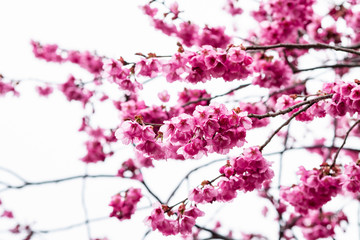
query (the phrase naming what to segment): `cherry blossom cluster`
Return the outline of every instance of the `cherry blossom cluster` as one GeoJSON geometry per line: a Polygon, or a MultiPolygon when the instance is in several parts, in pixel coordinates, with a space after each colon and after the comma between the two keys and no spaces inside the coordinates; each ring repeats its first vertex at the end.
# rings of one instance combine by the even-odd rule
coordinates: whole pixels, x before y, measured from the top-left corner
{"type": "Polygon", "coordinates": [[[66,97],[68,101],[72,101],[73,100],[82,102],[84,107],[89,100],[93,95],[93,92],[84,88],[81,82],[77,81],[74,76],[70,75],[67,81],[59,86],[61,92],[62,91],[66,97]]]}
{"type": "Polygon", "coordinates": [[[154,208],[150,216],[145,219],[145,223],[154,230],[158,230],[165,236],[180,234],[185,236],[191,234],[197,218],[202,216],[205,214],[195,206],[186,207],[184,203],[180,205],[176,212],[172,211],[167,205],[162,205],[158,203],[154,205],[154,208]],[[165,217],[167,215],[172,218],[165,217]]]}
{"type": "Polygon", "coordinates": [[[223,104],[211,104],[207,107],[197,106],[193,114],[194,115],[181,114],[177,117],[174,117],[168,121],[165,121],[163,126],[161,126],[160,130],[163,135],[162,138],[173,145],[178,147],[177,153],[181,154],[186,158],[198,158],[208,153],[217,152],[215,153],[226,154],[234,147],[241,147],[245,142],[246,130],[251,129],[251,119],[247,117],[247,113],[236,110],[229,111],[223,104]]]}
{"type": "MultiPolygon", "coordinates": [[[[257,114],[259,115],[267,113],[267,109],[265,105],[261,102],[252,103],[240,102],[239,105],[240,109],[249,113],[250,114],[257,114]]],[[[258,128],[267,126],[270,122],[271,121],[267,118],[260,119],[256,118],[252,118],[252,127],[254,128],[258,128]]]]}
{"type": "Polygon", "coordinates": [[[117,141],[115,137],[113,129],[106,132],[105,131],[104,129],[98,128],[95,129],[89,126],[88,120],[87,118],[83,118],[82,126],[80,127],[79,131],[85,132],[90,138],[85,143],[87,152],[85,156],[81,158],[82,161],[86,163],[96,163],[100,161],[105,161],[106,158],[113,155],[113,151],[107,151],[107,153],[104,149],[105,144],[109,145],[112,143],[117,141]]]}
{"type": "MultiPolygon", "coordinates": [[[[104,77],[115,83],[119,86],[120,89],[124,90],[128,93],[133,93],[137,91],[138,90],[142,89],[142,85],[134,79],[133,82],[130,78],[132,71],[134,71],[130,69],[123,66],[127,62],[110,59],[105,61],[104,62],[104,67],[103,65],[104,73],[104,77]]],[[[141,66],[141,61],[139,62],[140,66],[141,66]]],[[[154,74],[151,71],[150,74],[154,74]]],[[[146,71],[149,72],[149,69],[146,71]]]]}
{"type": "Polygon", "coordinates": [[[272,57],[265,57],[265,58],[257,60],[257,64],[254,67],[254,71],[259,74],[254,78],[253,83],[261,87],[268,88],[279,88],[283,86],[288,86],[293,75],[290,67],[284,61],[278,60],[272,60],[272,57]]]}
{"type": "Polygon", "coordinates": [[[345,189],[350,192],[357,194],[360,192],[360,171],[359,162],[356,163],[352,162],[349,164],[344,166],[344,173],[345,177],[344,184],[344,189],[345,189]]]}
{"type": "Polygon", "coordinates": [[[117,175],[121,177],[128,177],[132,179],[136,179],[142,182],[143,178],[142,174],[140,170],[142,168],[154,167],[152,158],[144,156],[141,152],[137,151],[135,151],[135,158],[130,158],[127,160],[123,162],[121,167],[118,171],[117,175]]]}
{"type": "Polygon", "coordinates": [[[301,214],[307,214],[309,210],[313,210],[318,209],[342,191],[342,186],[344,182],[343,177],[339,173],[339,169],[336,169],[336,167],[331,168],[326,165],[319,169],[307,170],[301,166],[297,174],[301,176],[300,181],[301,181],[298,185],[294,185],[291,187],[282,187],[280,192],[281,198],[285,200],[291,204],[295,209],[295,211],[301,214]]]}
{"type": "Polygon", "coordinates": [[[48,44],[42,45],[38,42],[32,40],[31,43],[35,57],[45,60],[49,62],[56,62],[60,63],[68,61],[72,63],[76,64],[85,69],[91,73],[97,75],[102,72],[103,64],[102,58],[94,55],[87,51],[84,52],[74,51],[73,50],[67,51],[59,49],[56,44],[48,44]]]}
{"type": "Polygon", "coordinates": [[[243,9],[237,6],[235,5],[237,5],[237,1],[235,0],[227,0],[225,6],[224,5],[224,10],[231,14],[232,16],[239,15],[243,13],[243,9]]]}
{"type": "Polygon", "coordinates": [[[296,225],[300,227],[302,231],[304,237],[308,240],[316,240],[322,238],[335,237],[335,227],[341,227],[341,222],[348,222],[348,218],[342,211],[336,212],[325,212],[321,211],[311,211],[305,216],[301,218],[297,221],[296,225]]]}
{"type": "Polygon", "coordinates": [[[246,130],[251,128],[251,119],[247,117],[247,113],[236,110],[229,111],[224,105],[211,104],[209,107],[197,106],[192,116],[184,113],[167,121],[160,127],[157,137],[152,126],[143,125],[142,117],[139,116],[136,121],[125,121],[116,133],[117,138],[125,144],[135,143],[139,143],[136,147],[136,149],[155,159],[176,158],[174,159],[193,158],[199,158],[204,155],[214,152],[222,154],[227,154],[234,146],[241,147],[245,142],[246,130]],[[159,138],[163,142],[158,142],[159,138]]]}
{"type": "MultiPolygon", "coordinates": [[[[196,46],[200,46],[208,45],[212,46],[216,48],[224,48],[230,43],[231,39],[228,35],[225,34],[225,27],[212,27],[206,26],[200,30],[199,26],[189,21],[185,21],[181,22],[178,26],[172,23],[168,23],[165,19],[161,19],[156,17],[158,10],[157,8],[153,8],[149,5],[145,5],[141,8],[143,8],[144,13],[150,17],[155,28],[162,31],[165,35],[174,36],[180,39],[181,43],[189,47],[196,45],[196,46]]],[[[175,3],[170,6],[170,12],[165,14],[164,13],[165,17],[173,14],[171,21],[178,19],[179,12],[177,3],[175,3]]],[[[234,13],[240,10],[233,8],[234,13]]]]}
{"type": "Polygon", "coordinates": [[[10,81],[5,81],[5,80],[1,74],[0,77],[0,96],[4,96],[8,93],[12,92],[15,96],[17,96],[20,94],[15,90],[14,83],[10,81]]]}
{"type": "Polygon", "coordinates": [[[260,5],[259,10],[253,12],[253,17],[260,23],[260,32],[258,33],[261,43],[266,44],[271,44],[292,42],[296,42],[299,36],[298,31],[304,31],[306,27],[311,21],[314,14],[312,7],[316,0],[272,0],[261,2],[260,5]]]}
{"type": "Polygon", "coordinates": [[[274,175],[273,171],[270,167],[271,165],[262,155],[258,147],[245,148],[243,154],[238,157],[232,159],[219,170],[223,177],[221,177],[216,187],[214,186],[208,181],[204,181],[201,188],[196,188],[191,191],[188,199],[196,203],[211,203],[214,201],[221,201],[226,202],[234,199],[237,195],[237,191],[242,191],[247,192],[256,189],[260,189],[269,182],[270,182],[274,175]]]}
{"type": "Polygon", "coordinates": [[[175,54],[168,62],[163,64],[163,71],[168,82],[181,81],[192,83],[205,82],[213,78],[222,78],[226,81],[230,81],[244,79],[252,74],[251,64],[253,60],[249,54],[245,52],[242,46],[232,46],[226,50],[218,49],[208,46],[203,46],[199,52],[193,52],[187,51],[175,54]]]}
{"type": "Polygon", "coordinates": [[[120,193],[118,194],[113,196],[109,205],[113,208],[113,210],[110,215],[110,217],[115,217],[119,219],[121,221],[126,219],[130,219],[133,214],[135,213],[137,204],[140,200],[142,197],[141,189],[135,188],[129,188],[125,193],[123,197],[120,193]]]}
{"type": "Polygon", "coordinates": [[[335,116],[333,117],[340,116],[344,116],[347,112],[351,115],[357,112],[358,114],[360,111],[360,84],[359,80],[355,80],[355,82],[342,82],[328,83],[324,84],[324,91],[328,93],[333,93],[332,101],[328,103],[327,110],[331,116],[335,116]]]}

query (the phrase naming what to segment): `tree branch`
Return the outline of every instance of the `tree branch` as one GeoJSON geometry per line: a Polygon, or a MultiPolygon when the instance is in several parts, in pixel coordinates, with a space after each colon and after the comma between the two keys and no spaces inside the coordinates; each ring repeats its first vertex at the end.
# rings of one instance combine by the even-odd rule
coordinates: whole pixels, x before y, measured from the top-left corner
{"type": "Polygon", "coordinates": [[[338,157],[339,153],[344,146],[350,133],[356,125],[360,123],[360,119],[356,121],[350,128],[347,132],[345,136],[344,140],[342,144],[335,154],[333,161],[330,167],[331,168],[335,166],[337,157],[338,157]]]}
{"type": "Polygon", "coordinates": [[[280,44],[268,45],[261,46],[259,45],[245,47],[245,50],[266,50],[279,48],[292,49],[332,49],[336,51],[348,52],[353,54],[360,55],[360,52],[352,49],[352,46],[348,47],[334,46],[326,44],[321,43],[307,44],[284,43],[283,43],[280,44]]]}
{"type": "Polygon", "coordinates": [[[259,151],[262,151],[263,149],[271,140],[282,128],[290,123],[292,119],[293,119],[298,115],[303,112],[304,112],[308,109],[314,104],[317,102],[311,102],[310,104],[302,109],[301,109],[295,113],[285,122],[277,129],[274,132],[267,140],[264,144],[259,147],[259,151]]]}

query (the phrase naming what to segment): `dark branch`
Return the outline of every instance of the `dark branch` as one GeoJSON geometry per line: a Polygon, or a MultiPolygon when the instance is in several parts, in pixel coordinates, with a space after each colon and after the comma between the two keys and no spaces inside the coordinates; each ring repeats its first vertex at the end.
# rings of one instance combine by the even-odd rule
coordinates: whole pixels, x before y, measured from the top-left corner
{"type": "Polygon", "coordinates": [[[271,45],[259,46],[249,46],[244,50],[266,50],[279,48],[292,49],[332,49],[338,51],[346,52],[358,55],[360,55],[360,52],[352,49],[352,47],[333,46],[321,43],[307,44],[302,44],[286,43],[282,43],[280,44],[271,45]]]}

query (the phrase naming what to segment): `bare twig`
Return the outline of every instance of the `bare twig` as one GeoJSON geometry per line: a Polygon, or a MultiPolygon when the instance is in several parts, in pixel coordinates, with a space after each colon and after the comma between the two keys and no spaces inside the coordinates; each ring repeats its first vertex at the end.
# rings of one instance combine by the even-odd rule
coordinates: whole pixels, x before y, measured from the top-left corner
{"type": "Polygon", "coordinates": [[[331,168],[335,166],[337,157],[338,157],[339,153],[344,146],[350,133],[356,125],[360,123],[360,119],[356,121],[350,128],[347,132],[345,136],[344,140],[342,144],[335,154],[333,161],[330,167],[331,168]]]}
{"type": "Polygon", "coordinates": [[[260,119],[270,117],[276,117],[276,116],[285,114],[290,112],[297,108],[298,108],[304,105],[311,104],[311,105],[319,101],[326,99],[331,98],[333,94],[329,94],[327,95],[323,95],[319,97],[314,98],[306,101],[301,102],[283,110],[281,110],[277,112],[264,114],[262,115],[253,114],[249,114],[248,117],[250,117],[260,119]]]}
{"type": "Polygon", "coordinates": [[[259,46],[261,45],[250,46],[246,47],[246,50],[266,50],[279,48],[292,49],[332,49],[338,51],[346,52],[358,55],[360,55],[360,52],[352,49],[352,46],[348,47],[334,46],[326,44],[320,43],[308,44],[304,44],[284,43],[280,43],[282,44],[269,45],[259,46]]]}
{"type": "Polygon", "coordinates": [[[293,119],[298,115],[303,112],[304,112],[308,109],[314,104],[317,102],[311,102],[310,104],[302,109],[301,109],[295,113],[286,121],[277,129],[274,131],[272,135],[268,138],[264,144],[259,147],[259,151],[262,151],[263,149],[271,140],[282,128],[290,123],[292,119],[293,119]]]}
{"type": "Polygon", "coordinates": [[[209,101],[215,99],[219,97],[225,96],[233,92],[246,87],[251,85],[251,83],[247,83],[249,84],[244,84],[237,87],[225,93],[213,96],[214,97],[204,98],[200,98],[196,100],[192,101],[190,101],[186,103],[183,105],[181,106],[184,107],[185,107],[191,104],[196,103],[203,101],[209,101]]]}
{"type": "Polygon", "coordinates": [[[220,161],[224,161],[228,159],[229,158],[224,158],[220,159],[217,159],[207,163],[199,166],[193,169],[186,174],[175,188],[172,192],[168,198],[166,202],[167,205],[169,201],[170,201],[182,184],[185,180],[189,178],[190,175],[200,169],[208,166],[220,161]]]}
{"type": "Polygon", "coordinates": [[[342,64],[338,63],[340,64],[325,65],[308,68],[302,69],[297,69],[293,72],[296,73],[307,71],[310,71],[319,69],[330,68],[353,68],[360,67],[360,64],[350,64],[352,63],[346,64],[342,64]]]}

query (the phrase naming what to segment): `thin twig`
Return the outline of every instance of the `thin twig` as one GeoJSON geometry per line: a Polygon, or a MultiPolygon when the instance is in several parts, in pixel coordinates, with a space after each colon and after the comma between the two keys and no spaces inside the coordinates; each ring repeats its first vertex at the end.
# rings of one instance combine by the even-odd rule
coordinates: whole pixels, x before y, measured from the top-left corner
{"type": "Polygon", "coordinates": [[[345,136],[344,140],[342,144],[335,154],[333,161],[330,167],[331,168],[335,166],[337,157],[338,157],[339,153],[344,146],[350,133],[356,125],[360,123],[360,119],[356,121],[350,128],[347,132],[345,136]]]}
{"type": "Polygon", "coordinates": [[[195,227],[201,230],[203,230],[212,234],[211,239],[216,239],[231,240],[235,240],[232,238],[230,238],[226,236],[220,234],[210,229],[200,226],[196,224],[195,223],[195,227]]]}
{"type": "Polygon", "coordinates": [[[233,92],[246,87],[251,85],[251,83],[247,83],[249,84],[244,84],[237,87],[225,93],[213,96],[214,97],[204,98],[200,98],[196,100],[192,101],[190,101],[186,103],[183,105],[181,106],[184,107],[185,107],[191,104],[196,103],[203,101],[209,101],[215,99],[219,97],[225,96],[233,92]]]}
{"type": "Polygon", "coordinates": [[[268,138],[264,144],[259,147],[259,151],[262,151],[263,149],[271,140],[282,128],[290,123],[292,119],[294,119],[296,116],[310,108],[312,105],[316,103],[317,102],[312,102],[307,106],[302,109],[301,109],[295,113],[286,121],[277,129],[274,131],[272,135],[268,138]]]}
{"type": "Polygon", "coordinates": [[[169,202],[175,194],[185,180],[189,178],[190,175],[200,169],[208,166],[220,161],[224,161],[228,159],[229,158],[223,158],[221,159],[217,159],[207,163],[199,166],[193,169],[186,174],[178,184],[172,192],[168,198],[166,202],[167,205],[169,202]]]}
{"type": "Polygon", "coordinates": [[[39,185],[49,184],[63,182],[77,179],[92,178],[118,178],[118,176],[114,175],[108,175],[104,174],[100,175],[89,175],[85,174],[85,175],[72,176],[70,177],[57,179],[44,181],[36,182],[25,182],[24,184],[15,186],[11,185],[6,185],[6,188],[9,189],[20,189],[28,186],[39,185]]]}
{"type": "Polygon", "coordinates": [[[302,44],[286,43],[283,43],[279,44],[269,45],[259,46],[261,45],[249,46],[244,49],[247,50],[266,50],[278,48],[293,49],[333,49],[333,50],[346,52],[358,55],[360,55],[360,52],[352,49],[352,46],[348,47],[334,46],[321,43],[307,44],[302,44]]]}
{"type": "MultiPolygon", "coordinates": [[[[88,238],[90,240],[92,239],[91,234],[91,228],[90,228],[88,212],[86,201],[86,178],[83,178],[82,182],[81,193],[81,198],[82,206],[84,214],[85,222],[88,238]]],[[[85,175],[87,175],[88,171],[87,164],[85,167],[85,175]]]]}
{"type": "Polygon", "coordinates": [[[142,181],[140,181],[142,184],[147,190],[158,202],[163,203],[156,194],[153,193],[153,192],[148,186],[143,179],[142,181]]]}
{"type": "Polygon", "coordinates": [[[311,105],[319,101],[330,98],[334,95],[332,94],[326,94],[328,95],[323,95],[319,97],[315,98],[305,101],[301,102],[283,110],[281,110],[277,112],[264,114],[262,115],[253,114],[249,114],[248,117],[250,117],[260,119],[270,117],[274,117],[288,113],[294,110],[295,109],[307,104],[311,104],[311,105]]]}
{"type": "Polygon", "coordinates": [[[293,72],[296,73],[307,71],[310,71],[319,69],[330,68],[353,68],[360,67],[360,64],[352,64],[348,63],[350,64],[340,64],[326,65],[318,66],[309,68],[301,69],[297,69],[293,72]]]}

